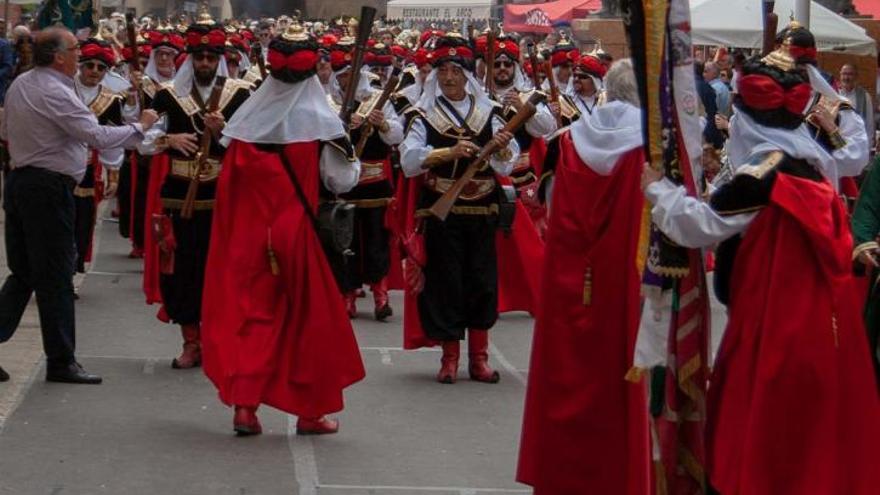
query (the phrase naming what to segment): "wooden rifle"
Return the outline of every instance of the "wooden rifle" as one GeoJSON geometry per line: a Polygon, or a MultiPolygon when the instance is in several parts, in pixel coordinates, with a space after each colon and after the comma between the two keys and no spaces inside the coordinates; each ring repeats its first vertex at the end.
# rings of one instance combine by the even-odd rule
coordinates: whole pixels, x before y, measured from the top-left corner
{"type": "Polygon", "coordinates": [[[257,63],[262,80],[265,81],[267,76],[267,71],[263,54],[263,49],[262,44],[258,42],[253,48],[255,55],[257,59],[257,63]]]}
{"type": "MultiPolygon", "coordinates": [[[[476,174],[499,148],[494,141],[492,141],[483,147],[478,155],[469,165],[461,177],[457,179],[449,189],[430,207],[429,212],[434,216],[442,221],[447,218],[455,203],[467,184],[471,181],[476,174]]],[[[536,113],[536,105],[544,99],[544,95],[536,91],[508,123],[500,131],[514,133],[530,119],[536,113]]]]}
{"type": "MultiPolygon", "coordinates": [[[[550,92],[550,98],[552,103],[559,103],[559,92],[552,69],[552,63],[548,56],[544,63],[544,69],[550,92]]],[[[560,113],[555,116],[557,125],[557,128],[561,128],[563,123],[562,121],[561,108],[560,113]]]]}
{"type": "MultiPolygon", "coordinates": [[[[141,69],[137,41],[137,37],[135,25],[134,16],[132,13],[127,13],[125,17],[126,19],[126,29],[128,45],[132,55],[129,63],[131,71],[140,73],[141,69]]],[[[144,104],[144,100],[141,81],[134,81],[135,89],[137,93],[138,103],[142,105],[144,104]]]]}
{"type": "Polygon", "coordinates": [[[495,57],[495,46],[496,36],[491,19],[489,22],[489,31],[487,35],[486,73],[486,82],[485,86],[490,98],[495,99],[495,93],[494,69],[495,57]]]}
{"type": "Polygon", "coordinates": [[[534,43],[530,42],[527,45],[527,52],[532,70],[531,76],[534,88],[537,91],[541,89],[541,85],[540,80],[538,76],[538,58],[535,47],[534,43]]]}
{"type": "MultiPolygon", "coordinates": [[[[192,218],[196,197],[201,176],[204,172],[210,152],[212,137],[210,130],[205,126],[203,120],[203,132],[201,136],[199,150],[196,155],[197,169],[193,177],[191,178],[181,211],[181,218],[188,219],[192,218]]],[[[226,81],[226,77],[220,76],[216,76],[214,84],[208,101],[206,107],[205,115],[218,111],[219,101],[226,81]]]]}
{"type": "MultiPolygon", "coordinates": [[[[395,66],[391,75],[385,85],[382,93],[375,104],[373,108],[382,111],[385,105],[390,98],[391,94],[398,84],[401,69],[395,66]]],[[[373,132],[373,126],[369,122],[365,122],[362,127],[360,136],[355,149],[355,155],[359,157],[362,155],[364,148],[369,137],[373,132]]]]}
{"type": "Polygon", "coordinates": [[[778,17],[774,11],[775,0],[764,0],[763,4],[764,10],[764,27],[762,47],[762,56],[766,56],[773,52],[775,47],[778,24],[778,17]]]}
{"type": "Polygon", "coordinates": [[[350,123],[351,116],[354,111],[354,106],[357,88],[359,84],[360,74],[363,63],[363,58],[372,29],[373,22],[376,12],[375,8],[367,6],[363,6],[361,10],[360,22],[358,26],[358,33],[351,66],[351,73],[349,81],[341,107],[340,114],[340,118],[347,129],[350,123]]]}

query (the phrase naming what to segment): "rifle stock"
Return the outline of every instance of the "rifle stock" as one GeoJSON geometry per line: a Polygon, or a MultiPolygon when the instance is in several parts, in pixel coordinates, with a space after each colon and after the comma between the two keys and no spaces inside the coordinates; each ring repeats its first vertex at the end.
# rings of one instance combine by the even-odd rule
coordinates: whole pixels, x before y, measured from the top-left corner
{"type": "Polygon", "coordinates": [[[527,51],[531,66],[532,66],[532,74],[531,76],[533,84],[535,90],[540,90],[540,81],[538,75],[538,59],[534,43],[530,42],[527,46],[527,51]]]}
{"type": "Polygon", "coordinates": [[[363,57],[371,31],[376,12],[375,8],[367,6],[363,6],[361,10],[361,15],[358,27],[358,35],[356,41],[356,45],[351,66],[351,74],[342,104],[340,112],[340,117],[347,129],[350,122],[351,115],[354,110],[354,102],[360,77],[360,73],[363,62],[363,57]]]}
{"type": "MultiPolygon", "coordinates": [[[[548,58],[544,63],[545,76],[547,79],[550,91],[550,101],[559,104],[559,94],[558,89],[552,69],[552,64],[550,59],[548,58]]],[[[562,118],[561,114],[557,114],[555,117],[558,129],[562,127],[562,118]]]]}
{"type": "MultiPolygon", "coordinates": [[[[499,147],[493,141],[483,147],[477,157],[470,163],[465,171],[441,197],[429,208],[429,212],[441,221],[445,221],[461,193],[477,172],[493,154],[499,151],[499,147]]],[[[535,92],[524,105],[522,109],[505,125],[501,131],[514,133],[530,118],[536,113],[536,105],[544,98],[540,93],[535,92]]]]}
{"type": "MultiPolygon", "coordinates": [[[[198,164],[198,169],[194,177],[191,178],[181,211],[181,217],[185,219],[190,219],[193,214],[194,206],[201,175],[203,171],[209,155],[212,138],[210,131],[204,127],[200,140],[200,147],[196,157],[198,164]]],[[[227,78],[221,76],[217,76],[208,101],[206,105],[206,114],[216,112],[218,109],[220,97],[227,78]]]]}
{"type": "Polygon", "coordinates": [[[762,56],[768,55],[774,50],[777,30],[778,26],[778,17],[774,10],[775,1],[771,0],[764,0],[762,5],[764,10],[764,28],[762,44],[762,56]]]}
{"type": "Polygon", "coordinates": [[[494,71],[495,53],[495,45],[496,37],[493,24],[489,20],[489,32],[487,36],[486,74],[486,83],[485,85],[490,98],[495,99],[495,93],[494,71]]]}
{"type": "MultiPolygon", "coordinates": [[[[399,67],[395,67],[373,109],[382,110],[389,99],[391,94],[397,86],[401,70],[399,67]]],[[[359,157],[362,155],[364,148],[369,137],[373,131],[373,126],[368,122],[363,124],[361,133],[355,149],[355,155],[359,157]]]]}

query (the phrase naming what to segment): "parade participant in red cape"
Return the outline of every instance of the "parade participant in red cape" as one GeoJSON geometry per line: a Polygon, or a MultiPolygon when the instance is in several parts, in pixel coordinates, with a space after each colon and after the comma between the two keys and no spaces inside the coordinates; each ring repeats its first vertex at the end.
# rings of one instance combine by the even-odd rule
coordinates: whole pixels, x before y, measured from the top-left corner
{"type": "MultiPolygon", "coordinates": [[[[571,87],[572,71],[573,67],[580,58],[580,52],[572,42],[567,38],[563,38],[555,45],[550,54],[550,58],[552,70],[552,75],[560,92],[570,94],[571,87]]],[[[548,91],[550,82],[546,81],[541,89],[548,91]]]]}
{"type": "Polygon", "coordinates": [[[720,495],[839,494],[866,495],[876,493],[880,478],[874,459],[880,439],[880,406],[860,311],[861,302],[851,272],[852,239],[845,210],[829,178],[837,177],[837,161],[812,137],[803,119],[812,94],[809,82],[784,47],[764,58],[744,63],[735,101],[737,123],[730,126],[730,142],[748,153],[731,155],[736,171],[732,180],[715,191],[708,204],[684,195],[684,191],[646,167],[643,177],[655,224],[678,245],[695,248],[723,241],[718,250],[718,265],[727,264],[732,270],[716,273],[719,298],[728,304],[729,320],[714,366],[707,398],[707,478],[720,495]]]}
{"type": "Polygon", "coordinates": [[[419,48],[414,53],[412,59],[413,63],[411,67],[404,69],[399,89],[396,93],[392,95],[391,101],[398,114],[402,115],[411,107],[417,104],[421,96],[424,84],[428,76],[433,69],[429,56],[430,52],[424,48],[419,48]]]}
{"type": "Polygon", "coordinates": [[[408,177],[424,176],[415,214],[422,223],[424,246],[414,241],[410,246],[410,267],[422,266],[423,283],[412,283],[408,288],[408,298],[417,293],[417,304],[408,304],[405,317],[405,334],[423,334],[428,340],[442,343],[443,353],[438,381],[453,384],[457,378],[460,341],[468,330],[469,371],[472,379],[490,383],[497,383],[500,375],[488,365],[488,331],[498,318],[498,269],[495,246],[499,190],[495,175],[509,175],[520,149],[511,133],[501,130],[505,123],[499,116],[501,107],[487,97],[472,74],[474,55],[464,39],[456,35],[448,35],[439,39],[432,57],[435,69],[427,79],[419,105],[409,111],[410,122],[407,135],[400,147],[402,169],[408,177]],[[463,174],[468,164],[492,140],[501,149],[464,189],[444,222],[429,215],[426,210],[463,174]]]}
{"type": "Polygon", "coordinates": [[[226,37],[222,28],[204,18],[189,28],[186,34],[188,57],[177,73],[172,83],[160,86],[152,103],[152,108],[165,116],[165,120],[156,125],[166,133],[152,143],[152,152],[160,152],[152,162],[147,210],[152,228],[147,229],[144,278],[149,302],[163,302],[159,318],[180,325],[183,339],[183,353],[172,362],[172,367],[180,369],[196,367],[200,364],[200,321],[205,262],[207,255],[216,182],[225,150],[219,143],[220,131],[249,95],[250,84],[239,80],[225,78],[215,112],[208,112],[208,106],[217,76],[227,77],[228,73],[223,55],[226,37]],[[209,138],[206,155],[200,151],[202,137],[209,138]]]}
{"type": "Polygon", "coordinates": [[[204,371],[217,387],[223,403],[235,406],[234,428],[242,436],[262,432],[255,410],[261,403],[298,415],[298,434],[335,433],[339,423],[323,416],[343,409],[343,389],[365,377],[355,335],[308,210],[316,211],[320,189],[340,194],[356,186],[360,167],[337,114],[329,108],[316,72],[318,44],[296,24],[269,44],[270,76],[230,121],[224,132],[224,140],[231,140],[217,188],[217,202],[207,265],[203,312],[204,371]]]}
{"type": "MultiPolygon", "coordinates": [[[[116,64],[115,54],[110,44],[102,40],[90,38],[80,44],[79,69],[78,73],[74,78],[74,83],[77,94],[95,115],[101,125],[122,125],[124,96],[107,87],[104,83],[108,70],[116,64]]],[[[75,236],[77,248],[76,270],[81,273],[85,273],[85,263],[91,261],[92,253],[92,243],[97,217],[97,208],[104,195],[104,170],[117,171],[124,160],[124,147],[110,149],[98,150],[90,150],[88,163],[85,175],[73,192],[76,209],[75,222],[75,236]]],[[[111,187],[115,189],[115,184],[109,184],[107,193],[111,187]]]]}
{"type": "Polygon", "coordinates": [[[534,487],[535,495],[588,494],[649,495],[650,461],[645,385],[629,383],[623,379],[629,369],[639,323],[640,301],[640,278],[636,263],[643,198],[638,187],[644,158],[639,96],[631,61],[622,59],[608,73],[608,103],[596,109],[594,117],[577,121],[560,138],[560,158],[556,173],[553,206],[546,241],[541,299],[535,326],[517,479],[534,487]]]}
{"type": "Polygon", "coordinates": [[[602,80],[607,70],[598,58],[589,54],[580,57],[574,67],[571,85],[571,89],[567,94],[576,106],[581,116],[588,118],[592,115],[598,105],[600,105],[603,86],[602,80]]]}
{"type": "MultiPolygon", "coordinates": [[[[144,50],[148,58],[142,73],[134,71],[130,73],[133,83],[131,90],[135,98],[142,98],[143,101],[136,101],[136,115],[142,109],[151,108],[153,100],[160,86],[171,81],[176,73],[175,59],[184,49],[184,39],[174,31],[151,31],[146,33],[147,44],[143,49],[139,44],[138,51],[144,50]]],[[[159,127],[155,127],[146,133],[146,139],[130,157],[129,191],[127,195],[120,193],[120,202],[125,197],[129,198],[130,203],[129,231],[132,247],[129,257],[141,259],[144,255],[146,229],[149,224],[146,221],[146,208],[149,185],[151,156],[141,152],[143,145],[148,149],[152,148],[154,141],[166,133],[159,127]]],[[[124,222],[124,217],[120,214],[120,223],[124,222]]],[[[131,51],[125,47],[124,52],[131,51]]]]}

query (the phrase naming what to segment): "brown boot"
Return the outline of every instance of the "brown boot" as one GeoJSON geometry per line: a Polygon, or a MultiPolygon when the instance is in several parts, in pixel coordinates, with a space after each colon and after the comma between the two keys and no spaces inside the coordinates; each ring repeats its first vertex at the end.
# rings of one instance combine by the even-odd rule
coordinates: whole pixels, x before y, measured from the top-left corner
{"type": "Polygon", "coordinates": [[[193,324],[191,325],[182,325],[181,329],[183,340],[183,350],[181,355],[173,360],[172,364],[172,368],[177,369],[190,369],[201,365],[200,332],[200,328],[199,324],[193,324]]]}
{"type": "Polygon", "coordinates": [[[488,363],[488,330],[473,330],[469,330],[468,341],[469,365],[469,373],[472,380],[488,383],[498,383],[501,379],[499,373],[491,368],[488,363]]]}
{"type": "Polygon", "coordinates": [[[386,279],[383,278],[379,283],[373,284],[370,286],[374,299],[374,316],[377,321],[384,321],[393,314],[392,308],[390,307],[386,279]]]}
{"type": "Polygon", "coordinates": [[[445,384],[454,384],[457,379],[457,374],[459,362],[460,350],[460,342],[456,340],[454,341],[443,341],[442,346],[443,354],[441,360],[441,367],[437,377],[437,382],[445,384]]]}

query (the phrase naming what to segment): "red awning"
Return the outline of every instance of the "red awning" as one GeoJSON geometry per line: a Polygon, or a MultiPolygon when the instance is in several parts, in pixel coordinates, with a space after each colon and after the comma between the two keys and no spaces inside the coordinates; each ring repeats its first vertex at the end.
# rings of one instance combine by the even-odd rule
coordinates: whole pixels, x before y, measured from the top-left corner
{"type": "Polygon", "coordinates": [[[504,8],[504,29],[508,31],[548,33],[553,31],[555,26],[562,24],[570,24],[572,19],[584,17],[591,12],[601,10],[602,4],[601,0],[557,0],[551,2],[532,4],[507,4],[504,8]]]}
{"type": "Polygon", "coordinates": [[[854,0],[853,2],[858,12],[863,15],[873,15],[875,19],[880,20],[880,1],[876,0],[854,0]]]}

